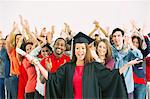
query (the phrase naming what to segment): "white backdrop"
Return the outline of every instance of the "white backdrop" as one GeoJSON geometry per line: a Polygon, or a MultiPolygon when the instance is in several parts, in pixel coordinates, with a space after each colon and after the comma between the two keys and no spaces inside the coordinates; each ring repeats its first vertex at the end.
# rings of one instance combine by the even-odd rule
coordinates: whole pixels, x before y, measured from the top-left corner
{"type": "Polygon", "coordinates": [[[147,27],[146,33],[150,31],[150,4],[149,0],[142,1],[9,1],[5,0],[7,1],[0,1],[0,30],[2,30],[4,34],[2,35],[5,36],[10,32],[13,21],[19,21],[19,19],[18,15],[20,14],[29,21],[30,26],[31,24],[32,31],[36,25],[38,29],[39,32],[42,27],[45,27],[50,28],[51,25],[55,25],[57,33],[61,31],[64,22],[67,22],[73,30],[75,32],[82,31],[86,33],[88,33],[93,29],[94,25],[92,24],[95,19],[99,21],[101,26],[103,27],[110,26],[110,30],[114,29],[116,27],[120,27],[124,25],[128,26],[129,23],[131,19],[135,19],[139,25],[141,27],[144,23],[147,27]]]}

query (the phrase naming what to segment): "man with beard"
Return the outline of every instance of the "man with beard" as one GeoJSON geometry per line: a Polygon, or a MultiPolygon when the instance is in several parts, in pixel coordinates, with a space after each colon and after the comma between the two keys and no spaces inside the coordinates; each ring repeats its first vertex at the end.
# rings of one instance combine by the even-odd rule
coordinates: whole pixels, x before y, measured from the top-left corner
{"type": "Polygon", "coordinates": [[[42,66],[43,66],[49,70],[51,72],[56,72],[59,67],[65,63],[70,61],[70,57],[64,54],[64,53],[66,49],[66,42],[63,38],[59,38],[55,40],[54,44],[53,48],[54,46],[54,51],[49,57],[42,60],[41,62],[42,66]],[[46,66],[47,61],[49,63],[51,63],[51,66],[47,67],[46,66]]]}

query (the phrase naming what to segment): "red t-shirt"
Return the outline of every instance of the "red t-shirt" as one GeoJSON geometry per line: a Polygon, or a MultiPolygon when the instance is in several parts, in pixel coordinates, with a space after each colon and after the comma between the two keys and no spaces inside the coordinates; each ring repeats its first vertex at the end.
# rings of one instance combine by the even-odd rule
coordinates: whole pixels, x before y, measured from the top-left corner
{"type": "Polygon", "coordinates": [[[77,66],[76,65],[74,74],[73,79],[73,87],[74,95],[74,99],[82,99],[82,78],[84,66],[77,66]]]}
{"type": "Polygon", "coordinates": [[[134,83],[139,84],[144,84],[145,86],[146,82],[144,78],[141,78],[137,77],[135,73],[133,71],[133,75],[134,83]]]}
{"type": "MultiPolygon", "coordinates": [[[[56,72],[59,67],[65,63],[70,61],[70,57],[64,54],[63,53],[62,57],[58,58],[53,54],[51,54],[48,58],[49,59],[50,58],[52,63],[52,67],[50,71],[51,73],[56,72]]],[[[45,58],[41,61],[41,64],[45,69],[46,67],[45,61],[47,58],[45,58]]]]}
{"type": "Polygon", "coordinates": [[[24,95],[25,93],[25,88],[28,78],[27,73],[23,65],[21,63],[20,70],[19,80],[18,87],[18,99],[25,99],[24,95]]]}
{"type": "Polygon", "coordinates": [[[22,63],[27,73],[28,77],[27,83],[25,88],[25,92],[28,93],[35,92],[36,83],[37,81],[36,80],[37,76],[35,68],[35,66],[32,66],[29,61],[25,58],[25,60],[24,58],[22,63]]]}

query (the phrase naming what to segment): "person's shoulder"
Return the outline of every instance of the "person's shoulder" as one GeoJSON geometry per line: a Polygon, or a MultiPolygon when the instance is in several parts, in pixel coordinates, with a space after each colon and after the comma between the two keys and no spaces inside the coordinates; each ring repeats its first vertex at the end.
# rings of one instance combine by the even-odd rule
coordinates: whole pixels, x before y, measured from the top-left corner
{"type": "Polygon", "coordinates": [[[100,62],[94,61],[90,63],[92,64],[96,64],[95,65],[97,64],[101,65],[100,64],[102,65],[100,62]]]}
{"type": "Polygon", "coordinates": [[[54,53],[53,52],[52,54],[47,57],[49,58],[55,57],[54,53]]]}
{"type": "Polygon", "coordinates": [[[29,63],[28,59],[25,57],[24,57],[22,61],[23,64],[25,64],[29,63]]]}
{"type": "Polygon", "coordinates": [[[76,64],[74,62],[70,61],[68,62],[67,62],[63,65],[67,66],[70,66],[76,64]]]}
{"type": "Polygon", "coordinates": [[[94,62],[88,63],[87,62],[86,66],[102,66],[104,65],[96,61],[92,61],[94,62]]]}
{"type": "Polygon", "coordinates": [[[113,57],[109,57],[111,58],[106,59],[106,63],[111,62],[115,62],[115,61],[113,57]]]}
{"type": "Polygon", "coordinates": [[[4,52],[6,52],[6,48],[4,47],[2,47],[1,51],[4,52]]]}
{"type": "Polygon", "coordinates": [[[116,48],[114,44],[112,45],[110,45],[112,49],[112,50],[116,50],[116,48]]]}
{"type": "Polygon", "coordinates": [[[66,69],[68,69],[75,66],[75,63],[70,61],[71,62],[67,62],[61,66],[61,68],[66,69]]]}
{"type": "Polygon", "coordinates": [[[105,67],[103,64],[95,61],[93,61],[93,62],[88,65],[90,65],[94,67],[96,69],[104,69],[105,67]]]}
{"type": "Polygon", "coordinates": [[[64,58],[70,59],[70,57],[68,55],[64,54],[63,53],[64,58]]]}
{"type": "Polygon", "coordinates": [[[42,58],[40,62],[43,63],[41,62],[45,62],[45,59],[47,58],[42,58]]]}

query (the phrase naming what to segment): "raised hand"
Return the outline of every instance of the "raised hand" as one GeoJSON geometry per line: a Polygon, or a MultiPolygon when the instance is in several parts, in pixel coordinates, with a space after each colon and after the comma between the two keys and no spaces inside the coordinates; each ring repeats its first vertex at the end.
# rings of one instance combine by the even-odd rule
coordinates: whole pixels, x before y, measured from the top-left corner
{"type": "Polygon", "coordinates": [[[2,37],[2,31],[0,31],[0,40],[2,37]]]}
{"type": "Polygon", "coordinates": [[[14,20],[13,27],[12,33],[14,33],[17,29],[18,31],[18,25],[14,20]]]}
{"type": "Polygon", "coordinates": [[[50,71],[52,67],[52,63],[50,58],[47,58],[45,61],[47,70],[50,71]]]}
{"type": "Polygon", "coordinates": [[[45,36],[47,29],[46,31],[46,27],[45,27],[41,30],[41,34],[39,35],[45,36]]]}
{"type": "Polygon", "coordinates": [[[136,27],[136,23],[134,19],[133,18],[130,22],[132,26],[132,28],[135,28],[136,27]]]}
{"type": "Polygon", "coordinates": [[[20,23],[23,27],[24,23],[22,15],[19,15],[20,21],[20,23]]]}
{"type": "Polygon", "coordinates": [[[35,28],[35,34],[38,34],[38,31],[36,27],[35,28]]]}
{"type": "Polygon", "coordinates": [[[109,33],[110,36],[110,27],[108,26],[106,26],[106,32],[109,33]]]}
{"type": "Polygon", "coordinates": [[[99,22],[95,20],[93,23],[94,25],[95,23],[95,27],[97,30],[100,26],[99,27],[99,22]]]}
{"type": "Polygon", "coordinates": [[[65,32],[63,33],[67,33],[71,30],[70,29],[69,25],[65,22],[64,21],[64,26],[65,26],[63,31],[65,32]]]}
{"type": "Polygon", "coordinates": [[[29,25],[27,20],[24,20],[24,27],[28,33],[29,31],[30,33],[29,29],[29,25]]]}
{"type": "Polygon", "coordinates": [[[65,64],[67,62],[66,59],[65,59],[63,64],[61,65],[65,64]]]}
{"type": "Polygon", "coordinates": [[[52,36],[55,32],[55,26],[53,24],[51,27],[51,30],[52,36]]]}
{"type": "Polygon", "coordinates": [[[29,29],[28,23],[26,19],[25,21],[22,16],[23,15],[19,15],[20,21],[20,23],[24,29],[29,29]]]}

